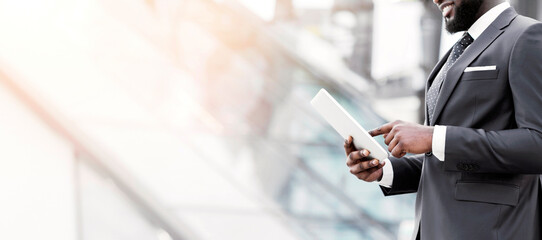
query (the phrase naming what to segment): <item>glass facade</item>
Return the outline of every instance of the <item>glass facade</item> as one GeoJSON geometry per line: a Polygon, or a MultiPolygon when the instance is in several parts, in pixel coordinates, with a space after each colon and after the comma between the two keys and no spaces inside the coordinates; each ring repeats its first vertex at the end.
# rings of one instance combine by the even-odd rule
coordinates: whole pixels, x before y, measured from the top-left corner
{"type": "MultiPolygon", "coordinates": [[[[130,1],[103,1],[58,2],[57,17],[42,17],[39,10],[29,10],[29,20],[51,27],[46,41],[18,48],[1,47],[19,44],[12,31],[0,40],[0,52],[18,70],[25,73],[26,82],[51,102],[49,108],[59,112],[78,129],[100,145],[99,152],[111,152],[115,159],[100,159],[100,161],[119,161],[118,167],[133,174],[142,188],[159,201],[159,205],[203,239],[397,239],[411,233],[404,229],[413,218],[414,195],[408,195],[385,198],[376,183],[364,183],[350,174],[346,165],[342,138],[310,107],[310,101],[320,88],[325,88],[363,125],[371,129],[385,122],[371,109],[372,101],[362,90],[367,84],[366,80],[343,67],[331,55],[313,54],[321,46],[309,36],[292,33],[292,29],[278,24],[264,23],[238,4],[229,1],[193,0],[174,1],[160,0],[130,1]],[[35,49],[48,49],[44,54],[34,54],[35,49]],[[57,22],[72,24],[67,27],[57,22]]],[[[132,195],[110,179],[115,178],[91,165],[92,158],[76,163],[80,239],[176,239],[147,212],[142,211],[132,195]]],[[[16,10],[12,15],[0,14],[0,20],[17,19],[16,10]]],[[[39,35],[30,29],[28,38],[39,35]]]]}
{"type": "MultiPolygon", "coordinates": [[[[385,122],[370,109],[370,100],[362,94],[355,95],[337,79],[330,79],[319,76],[316,71],[296,60],[295,55],[280,46],[287,44],[297,44],[290,39],[285,43],[273,32],[226,7],[220,8],[218,4],[211,1],[185,1],[187,8],[212,13],[214,19],[201,19],[197,12],[185,10],[187,14],[179,17],[179,39],[199,39],[192,45],[183,42],[179,56],[185,67],[199,77],[200,87],[205,88],[204,107],[223,127],[220,133],[208,131],[207,136],[215,139],[217,144],[226,145],[231,157],[229,164],[235,165],[246,154],[253,156],[252,170],[260,182],[260,187],[281,205],[291,218],[295,220],[306,239],[392,239],[398,236],[400,222],[413,219],[414,195],[385,198],[375,183],[365,184],[349,174],[342,146],[343,140],[310,106],[309,101],[321,87],[326,88],[364,127],[373,128],[385,122]],[[208,43],[203,55],[199,43],[202,41],[208,43]],[[216,25],[217,19],[224,24],[216,25]],[[245,147],[244,151],[238,151],[241,146],[245,147]]],[[[241,163],[236,172],[243,172],[241,163]]]]}

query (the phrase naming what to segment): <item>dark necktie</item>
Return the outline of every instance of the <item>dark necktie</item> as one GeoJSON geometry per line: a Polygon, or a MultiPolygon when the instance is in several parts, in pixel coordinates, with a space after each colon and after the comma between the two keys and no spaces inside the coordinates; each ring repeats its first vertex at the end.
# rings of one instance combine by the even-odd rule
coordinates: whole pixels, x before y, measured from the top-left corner
{"type": "Polygon", "coordinates": [[[426,97],[427,109],[428,107],[429,124],[432,122],[433,116],[442,84],[446,78],[448,71],[462,54],[465,50],[474,40],[466,31],[462,38],[457,42],[455,44],[452,51],[449,56],[446,62],[442,67],[439,73],[435,78],[428,91],[426,97]]]}

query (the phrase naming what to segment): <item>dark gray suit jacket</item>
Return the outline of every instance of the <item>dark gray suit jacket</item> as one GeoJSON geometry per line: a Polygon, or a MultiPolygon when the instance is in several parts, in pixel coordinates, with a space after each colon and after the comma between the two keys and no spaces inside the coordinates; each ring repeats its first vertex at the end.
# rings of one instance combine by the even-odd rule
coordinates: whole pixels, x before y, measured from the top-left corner
{"type": "MultiPolygon", "coordinates": [[[[430,153],[397,159],[392,157],[394,176],[392,188],[382,188],[386,195],[417,192],[416,209],[416,231],[422,239],[433,240],[447,239],[508,240],[529,240],[540,239],[540,187],[539,176],[542,172],[542,23],[519,15],[511,7],[502,13],[470,46],[450,69],[441,90],[435,112],[434,119],[429,125],[447,125],[445,161],[441,162],[430,153]],[[464,72],[467,67],[496,65],[496,70],[464,72]]],[[[429,78],[429,83],[434,78],[448,57],[449,52],[436,66],[429,78]]]]}

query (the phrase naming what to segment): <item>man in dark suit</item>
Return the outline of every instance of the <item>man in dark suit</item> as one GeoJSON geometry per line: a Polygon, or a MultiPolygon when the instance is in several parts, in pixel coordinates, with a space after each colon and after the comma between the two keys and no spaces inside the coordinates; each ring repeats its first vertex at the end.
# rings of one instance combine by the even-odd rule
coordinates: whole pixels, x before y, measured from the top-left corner
{"type": "Polygon", "coordinates": [[[541,239],[540,227],[541,187],[538,174],[542,174],[542,23],[519,15],[503,0],[434,0],[445,18],[446,29],[450,32],[466,31],[462,37],[436,66],[428,79],[426,90],[426,126],[398,121],[386,124],[370,132],[372,136],[383,135],[393,157],[379,163],[368,159],[368,150],[355,150],[351,137],[345,141],[347,164],[352,174],[365,181],[379,181],[385,195],[391,195],[417,192],[416,209],[416,228],[413,235],[419,239],[477,239],[522,240],[541,239]]]}

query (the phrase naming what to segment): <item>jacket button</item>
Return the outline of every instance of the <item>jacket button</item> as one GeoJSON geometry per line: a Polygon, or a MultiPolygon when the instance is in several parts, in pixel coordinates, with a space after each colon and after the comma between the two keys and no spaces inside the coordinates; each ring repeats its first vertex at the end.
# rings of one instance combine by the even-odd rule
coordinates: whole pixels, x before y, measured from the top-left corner
{"type": "Polygon", "coordinates": [[[425,153],[425,156],[429,157],[433,155],[432,152],[429,152],[425,153]]]}
{"type": "Polygon", "coordinates": [[[465,170],[464,164],[460,163],[459,162],[456,166],[458,170],[465,170]]]}

